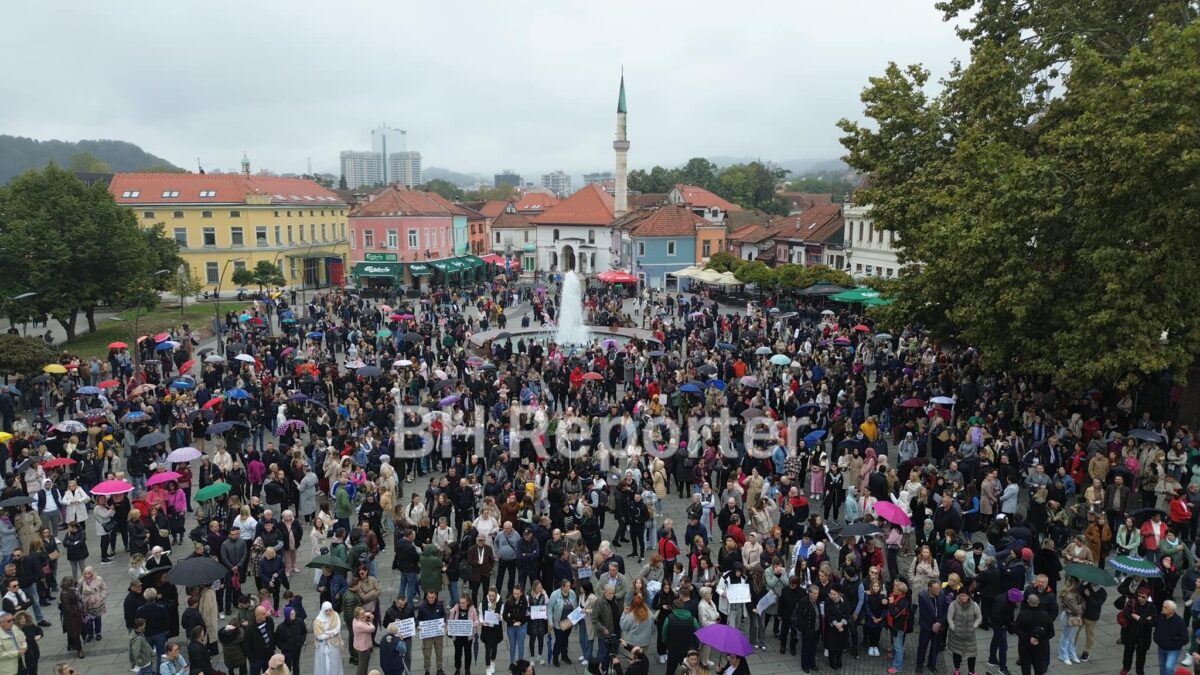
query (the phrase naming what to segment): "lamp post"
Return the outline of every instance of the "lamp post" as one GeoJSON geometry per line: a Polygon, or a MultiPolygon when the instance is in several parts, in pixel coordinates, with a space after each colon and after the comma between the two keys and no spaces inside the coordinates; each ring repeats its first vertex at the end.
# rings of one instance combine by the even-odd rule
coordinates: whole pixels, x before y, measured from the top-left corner
{"type": "MultiPolygon", "coordinates": [[[[26,292],[7,298],[8,302],[13,303],[21,302],[25,300],[38,296],[37,292],[26,292]]],[[[27,337],[27,332],[26,330],[27,322],[23,321],[22,324],[22,335],[27,337]]],[[[11,315],[9,316],[10,322],[10,328],[13,323],[11,315]]]]}
{"type": "Polygon", "coordinates": [[[220,321],[220,289],[224,274],[230,263],[244,261],[245,257],[239,257],[226,261],[221,270],[216,287],[216,294],[214,306],[214,328],[217,335],[217,353],[223,356],[225,345],[223,338],[223,327],[220,321]]]}

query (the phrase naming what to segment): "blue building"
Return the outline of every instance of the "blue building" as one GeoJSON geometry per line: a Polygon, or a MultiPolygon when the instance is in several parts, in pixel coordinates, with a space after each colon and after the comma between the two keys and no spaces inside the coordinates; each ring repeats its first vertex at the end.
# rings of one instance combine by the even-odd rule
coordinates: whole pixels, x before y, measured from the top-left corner
{"type": "Polygon", "coordinates": [[[623,268],[638,277],[643,287],[674,290],[675,278],[667,275],[696,264],[697,231],[712,225],[686,207],[666,205],[660,207],[640,209],[629,213],[613,224],[613,235],[623,268]]]}

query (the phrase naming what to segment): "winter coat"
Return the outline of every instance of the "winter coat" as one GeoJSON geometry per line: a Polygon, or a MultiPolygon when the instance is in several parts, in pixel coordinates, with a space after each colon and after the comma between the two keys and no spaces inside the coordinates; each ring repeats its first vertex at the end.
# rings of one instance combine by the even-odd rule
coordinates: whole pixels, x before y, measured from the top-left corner
{"type": "Polygon", "coordinates": [[[435,590],[440,591],[443,586],[443,569],[444,565],[440,553],[435,545],[431,543],[426,543],[423,548],[419,563],[420,574],[419,579],[422,591],[435,590]]]}
{"type": "Polygon", "coordinates": [[[973,658],[976,654],[976,643],[975,632],[982,620],[982,614],[979,606],[976,602],[972,601],[964,605],[956,599],[952,601],[947,612],[948,631],[947,636],[947,647],[951,653],[973,658]]]}

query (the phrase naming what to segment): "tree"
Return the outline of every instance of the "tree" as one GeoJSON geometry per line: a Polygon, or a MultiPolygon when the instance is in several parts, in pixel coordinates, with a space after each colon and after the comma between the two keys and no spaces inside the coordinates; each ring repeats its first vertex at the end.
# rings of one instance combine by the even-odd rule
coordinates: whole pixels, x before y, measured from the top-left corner
{"type": "Polygon", "coordinates": [[[902,263],[909,263],[899,281],[896,312],[924,323],[938,338],[953,338],[980,347],[985,366],[1051,378],[1064,390],[1079,392],[1099,382],[1125,387],[1150,378],[1186,376],[1200,350],[1200,295],[1190,290],[1200,268],[1200,240],[1194,232],[1200,209],[1194,179],[1200,172],[1200,101],[1188,92],[1200,91],[1200,26],[1194,1],[1104,0],[1084,5],[1066,0],[951,0],[938,4],[948,19],[971,15],[959,35],[972,43],[972,61],[951,71],[940,91],[930,92],[925,68],[891,65],[861,94],[870,126],[841,120],[849,164],[872,179],[858,201],[870,205],[875,225],[897,233],[902,263]]]}
{"type": "Polygon", "coordinates": [[[180,309],[182,314],[184,304],[182,299],[192,297],[201,292],[204,288],[199,276],[192,271],[191,266],[186,263],[182,263],[176,269],[174,273],[168,276],[167,290],[181,298],[180,309]]]}
{"type": "Polygon", "coordinates": [[[82,152],[76,154],[71,157],[67,167],[70,172],[112,173],[112,169],[108,164],[88,152],[82,152]]]}
{"type": "Polygon", "coordinates": [[[706,268],[715,270],[719,272],[734,272],[736,276],[737,270],[747,262],[738,258],[728,251],[721,251],[713,254],[710,258],[706,268]]]}
{"type": "Polygon", "coordinates": [[[696,157],[691,159],[682,167],[678,170],[679,182],[712,190],[716,184],[717,171],[718,167],[706,158],[696,157]]]}
{"type": "Polygon", "coordinates": [[[819,171],[802,175],[788,182],[785,189],[791,192],[814,193],[820,194],[827,193],[832,194],[832,201],[838,203],[846,201],[855,189],[857,182],[845,178],[844,173],[839,171],[819,171]]]}
{"type": "Polygon", "coordinates": [[[343,190],[347,190],[348,188],[346,179],[345,175],[340,175],[338,183],[338,189],[343,190]]]}
{"type": "Polygon", "coordinates": [[[435,179],[422,184],[419,188],[424,191],[436,193],[448,200],[452,202],[461,201],[464,194],[462,189],[452,183],[443,179],[435,179]]]}
{"type": "Polygon", "coordinates": [[[283,274],[279,269],[272,261],[259,260],[252,271],[252,283],[256,283],[261,291],[264,286],[282,286],[286,284],[286,279],[283,274]]]}
{"type": "Polygon", "coordinates": [[[0,278],[0,294],[13,295],[33,291],[38,295],[26,302],[42,314],[51,316],[62,325],[69,338],[75,338],[78,315],[85,315],[90,330],[95,330],[94,310],[98,304],[121,306],[156,285],[150,279],[160,260],[131,210],[117,205],[102,183],[87,187],[71,173],[52,165],[41,171],[27,172],[0,189],[0,241],[0,265],[10,273],[0,278]]]}
{"type": "Polygon", "coordinates": [[[507,201],[514,198],[517,189],[511,185],[504,184],[482,190],[463,192],[463,201],[507,201]]]}
{"type": "Polygon", "coordinates": [[[787,205],[776,195],[776,185],[787,175],[786,171],[772,165],[759,162],[753,162],[746,164],[735,164],[724,169],[716,178],[712,191],[723,198],[747,209],[760,209],[771,214],[787,215],[788,211],[787,205]]]}
{"type": "Polygon", "coordinates": [[[747,262],[739,267],[739,269],[734,273],[736,278],[740,281],[746,284],[756,284],[760,290],[768,290],[774,288],[776,282],[775,271],[760,261],[755,260],[747,262]]]}
{"type": "Polygon", "coordinates": [[[0,335],[0,373],[5,374],[25,375],[39,371],[44,365],[57,361],[58,355],[53,347],[40,338],[33,338],[5,333],[0,335]]]}

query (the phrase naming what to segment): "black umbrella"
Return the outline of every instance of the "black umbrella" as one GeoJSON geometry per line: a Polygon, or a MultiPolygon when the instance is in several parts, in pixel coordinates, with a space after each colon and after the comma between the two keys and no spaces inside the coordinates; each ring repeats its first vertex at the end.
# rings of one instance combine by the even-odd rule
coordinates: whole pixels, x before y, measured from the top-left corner
{"type": "Polygon", "coordinates": [[[381,369],[376,366],[370,365],[357,369],[356,374],[362,377],[377,377],[382,373],[381,369]]]}
{"type": "Polygon", "coordinates": [[[717,368],[711,364],[704,364],[697,369],[697,371],[703,374],[708,375],[712,375],[717,373],[717,368]]]}
{"type": "Polygon", "coordinates": [[[0,507],[7,508],[23,506],[29,505],[34,503],[35,499],[29,496],[14,496],[16,497],[11,497],[0,502],[0,507]]]}
{"type": "Polygon", "coordinates": [[[840,451],[846,448],[857,448],[861,450],[865,448],[865,442],[855,439],[846,439],[838,443],[837,449],[840,451]]]}
{"type": "Polygon", "coordinates": [[[173,567],[170,565],[164,565],[147,570],[139,579],[141,582],[145,583],[154,579],[158,575],[165,572],[169,572],[173,567]]]}
{"type": "Polygon", "coordinates": [[[173,584],[186,587],[197,586],[207,586],[218,580],[225,578],[229,571],[226,567],[213,558],[203,557],[194,557],[183,560],[169,569],[167,579],[173,584]]]}
{"type": "MultiPolygon", "coordinates": [[[[1133,512],[1129,515],[1134,518],[1135,523],[1141,523],[1151,518],[1154,514],[1158,514],[1165,519],[1168,515],[1165,511],[1155,508],[1144,508],[1133,512]]],[[[2,506],[4,502],[0,502],[0,506],[2,506]]]]}
{"type": "Polygon", "coordinates": [[[165,443],[166,443],[168,439],[165,433],[156,431],[145,435],[136,442],[136,447],[141,448],[148,448],[165,443]]]}
{"type": "Polygon", "coordinates": [[[224,422],[219,422],[208,427],[207,431],[207,435],[222,434],[232,429],[236,426],[236,423],[232,421],[222,421],[224,422]]]}
{"type": "Polygon", "coordinates": [[[51,379],[50,375],[46,374],[41,374],[29,379],[28,382],[33,383],[42,383],[50,381],[51,379]]]}
{"type": "Polygon", "coordinates": [[[862,522],[856,522],[847,526],[838,532],[838,536],[848,537],[855,536],[868,536],[882,533],[882,530],[874,524],[862,522]]]}
{"type": "Polygon", "coordinates": [[[206,419],[211,419],[215,414],[213,410],[209,409],[198,409],[188,414],[188,421],[194,421],[198,418],[203,416],[206,419]]]}
{"type": "Polygon", "coordinates": [[[19,473],[22,472],[35,462],[41,461],[41,457],[31,457],[33,458],[28,458],[23,461],[15,467],[14,471],[19,473]]]}
{"type": "Polygon", "coordinates": [[[316,557],[307,564],[305,568],[319,569],[326,566],[347,571],[351,569],[350,565],[342,559],[330,554],[327,554],[316,557]]]}
{"type": "Polygon", "coordinates": [[[1130,429],[1126,436],[1139,440],[1154,443],[1161,443],[1165,441],[1164,437],[1160,434],[1150,430],[1140,428],[1130,429]]]}
{"type": "Polygon", "coordinates": [[[216,350],[213,348],[206,348],[198,350],[197,355],[201,357],[205,356],[210,353],[212,353],[216,350]]]}
{"type": "Polygon", "coordinates": [[[750,407],[752,408],[748,408],[741,413],[741,417],[748,420],[750,419],[762,417],[764,416],[764,412],[758,408],[750,407]]]}

